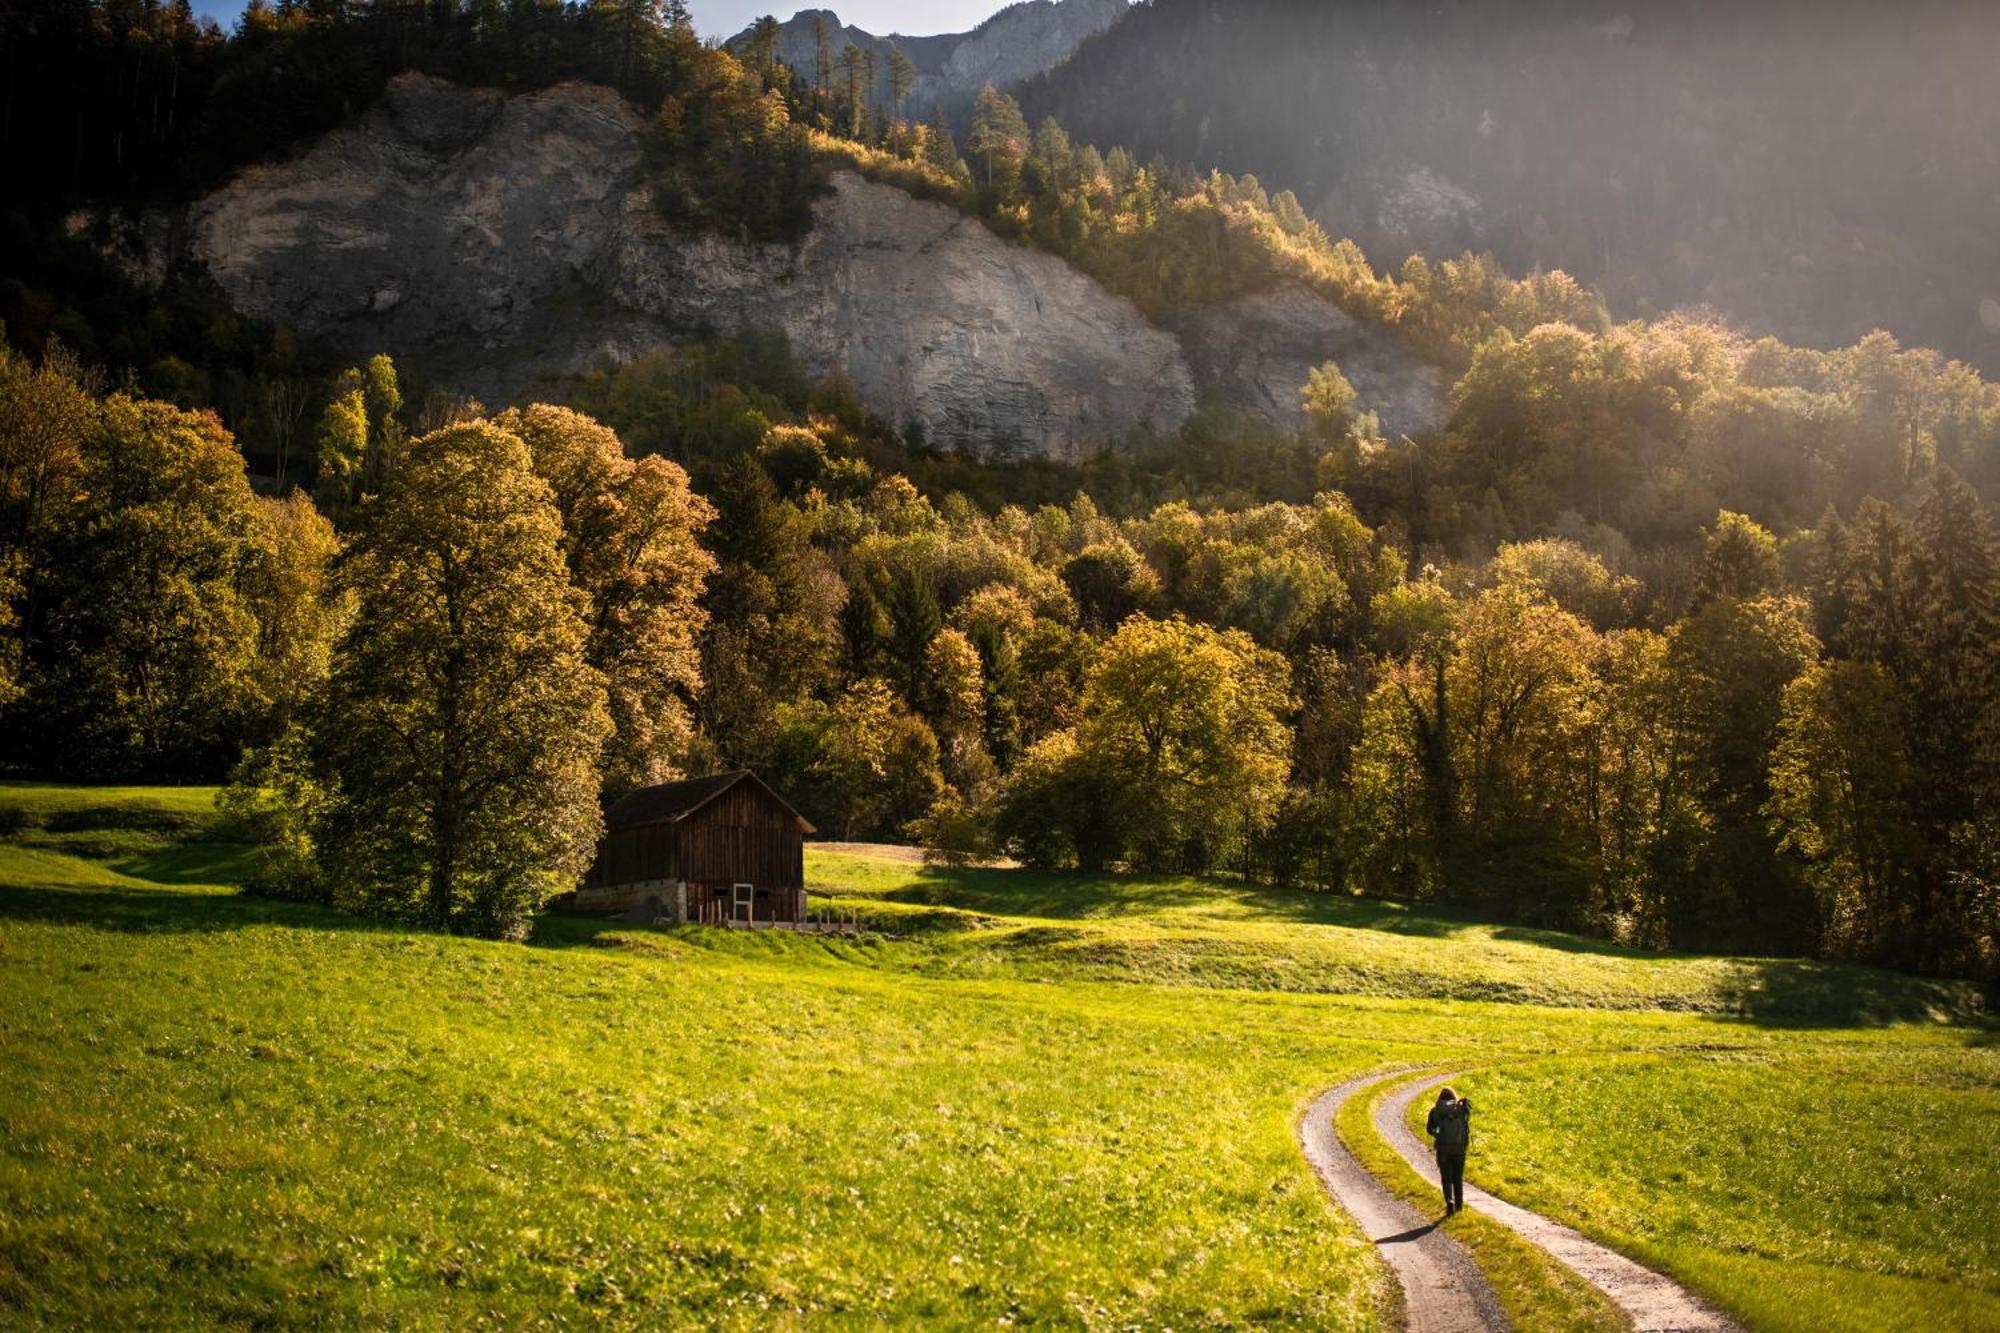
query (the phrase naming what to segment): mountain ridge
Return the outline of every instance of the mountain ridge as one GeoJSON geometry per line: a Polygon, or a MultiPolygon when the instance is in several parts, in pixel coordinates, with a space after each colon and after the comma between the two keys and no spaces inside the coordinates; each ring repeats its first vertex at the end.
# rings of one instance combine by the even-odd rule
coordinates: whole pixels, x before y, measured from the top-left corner
{"type": "MultiPolygon", "coordinates": [[[[873,100],[884,107],[892,101],[886,55],[894,46],[912,61],[917,75],[903,109],[914,117],[922,117],[942,106],[950,113],[963,108],[985,83],[1006,88],[1054,67],[1069,56],[1083,40],[1111,28],[1131,11],[1131,0],[1021,0],[1000,9],[966,32],[927,35],[877,34],[843,23],[834,9],[802,9],[779,25],[778,58],[810,82],[818,64],[814,20],[825,21],[830,63],[851,45],[875,51],[879,57],[873,100]]],[[[739,54],[748,45],[753,29],[748,27],[724,43],[739,54]]]]}
{"type": "Polygon", "coordinates": [[[1991,95],[1990,52],[2000,48],[2000,7],[1959,0],[1918,0],[1891,10],[1849,1],[1759,0],[1640,8],[1613,0],[1520,0],[1399,7],[1358,0],[1153,0],[1016,90],[1031,125],[1050,115],[1081,141],[1125,144],[1136,156],[1259,176],[1271,189],[1290,188],[1331,235],[1350,237],[1391,270],[1408,256],[1491,250],[1511,273],[1560,268],[1602,291],[1619,317],[1704,306],[1748,329],[1814,348],[1847,345],[1875,327],[2000,371],[2000,258],[1987,229],[2000,176],[2000,99],[1991,95]]]}

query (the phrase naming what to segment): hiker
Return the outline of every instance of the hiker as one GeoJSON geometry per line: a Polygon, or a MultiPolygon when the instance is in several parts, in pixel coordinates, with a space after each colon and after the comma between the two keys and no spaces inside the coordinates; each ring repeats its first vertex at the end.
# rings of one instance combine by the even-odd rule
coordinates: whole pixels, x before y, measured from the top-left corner
{"type": "Polygon", "coordinates": [[[1463,1208],[1463,1176],[1469,1140],[1470,1103],[1447,1086],[1441,1090],[1427,1118],[1426,1128],[1434,1143],[1441,1185],[1444,1192],[1447,1218],[1463,1208]]]}

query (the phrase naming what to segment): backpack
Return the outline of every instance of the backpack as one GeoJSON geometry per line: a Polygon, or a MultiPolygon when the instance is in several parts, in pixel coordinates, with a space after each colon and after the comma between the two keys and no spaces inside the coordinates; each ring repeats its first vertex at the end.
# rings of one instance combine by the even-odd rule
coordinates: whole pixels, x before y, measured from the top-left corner
{"type": "Polygon", "coordinates": [[[1469,1101],[1460,1099],[1436,1108],[1438,1127],[1435,1144],[1438,1148],[1465,1149],[1469,1144],[1469,1101]]]}

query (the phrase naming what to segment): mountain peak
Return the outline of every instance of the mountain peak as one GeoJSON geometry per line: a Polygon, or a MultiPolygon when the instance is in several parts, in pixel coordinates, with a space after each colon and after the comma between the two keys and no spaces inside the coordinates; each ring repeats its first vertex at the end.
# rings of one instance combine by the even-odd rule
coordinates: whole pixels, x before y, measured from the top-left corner
{"type": "MultiPolygon", "coordinates": [[[[1003,88],[1047,72],[1064,62],[1084,40],[1110,27],[1131,11],[1131,0],[1020,0],[997,11],[968,32],[925,35],[875,34],[845,23],[835,9],[801,9],[780,25],[778,57],[808,80],[816,77],[822,32],[829,63],[852,45],[886,54],[892,45],[910,59],[918,74],[904,110],[919,117],[942,105],[951,110],[967,102],[987,82],[1003,88]]],[[[879,61],[877,97],[887,99],[887,60],[879,61]]],[[[732,50],[741,50],[751,37],[748,27],[725,44],[732,50]]]]}

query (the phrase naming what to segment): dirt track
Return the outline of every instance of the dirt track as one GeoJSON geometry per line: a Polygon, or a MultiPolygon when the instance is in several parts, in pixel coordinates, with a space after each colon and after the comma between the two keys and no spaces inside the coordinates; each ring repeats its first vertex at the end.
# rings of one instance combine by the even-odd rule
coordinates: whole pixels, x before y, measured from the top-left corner
{"type": "MultiPolygon", "coordinates": [[[[1298,1132],[1307,1157],[1334,1199],[1360,1222],[1393,1267],[1403,1290],[1409,1330],[1495,1330],[1507,1326],[1486,1280],[1463,1249],[1435,1229],[1435,1223],[1395,1197],[1341,1145],[1332,1128],[1332,1115],[1347,1098],[1396,1076],[1395,1071],[1353,1079],[1315,1100],[1298,1132]]],[[[1466,1203],[1553,1255],[1596,1287],[1631,1318],[1636,1333],[1741,1333],[1740,1325],[1675,1282],[1547,1218],[1500,1199],[1468,1182],[1465,1187],[1466,1203]]],[[[1408,1106],[1452,1077],[1447,1073],[1418,1079],[1382,1098],[1370,1116],[1375,1131],[1428,1182],[1438,1183],[1433,1153],[1406,1124],[1408,1106]]]]}
{"type": "Polygon", "coordinates": [[[1332,1124],[1335,1113],[1349,1097],[1395,1076],[1393,1072],[1357,1078],[1327,1091],[1313,1102],[1297,1129],[1302,1148],[1328,1192],[1354,1218],[1394,1270],[1402,1289],[1406,1327],[1413,1333],[1491,1333],[1509,1328],[1488,1281],[1458,1243],[1436,1229],[1436,1222],[1393,1195],[1342,1146],[1332,1124]]]}

